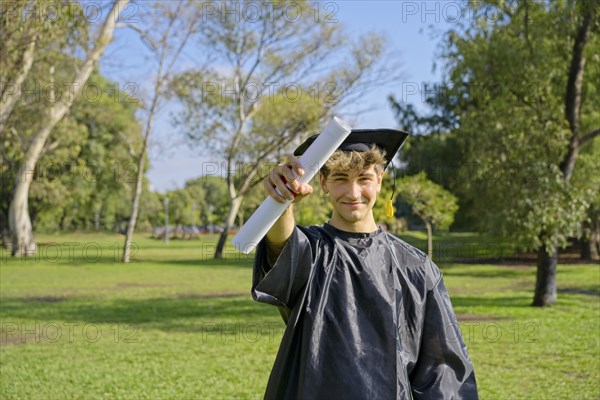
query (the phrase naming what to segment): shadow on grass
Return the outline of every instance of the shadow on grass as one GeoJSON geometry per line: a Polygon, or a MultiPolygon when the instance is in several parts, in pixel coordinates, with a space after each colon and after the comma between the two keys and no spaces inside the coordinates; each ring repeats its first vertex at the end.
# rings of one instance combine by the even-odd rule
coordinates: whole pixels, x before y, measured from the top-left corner
{"type": "Polygon", "coordinates": [[[454,307],[482,307],[515,308],[530,308],[532,301],[532,297],[528,296],[514,296],[494,297],[472,296],[452,296],[452,303],[454,307]]]}
{"type": "Polygon", "coordinates": [[[558,293],[577,294],[585,295],[590,296],[600,297],[600,290],[597,288],[583,289],[585,288],[572,288],[568,287],[566,288],[561,288],[557,289],[558,293]]]}
{"type": "Polygon", "coordinates": [[[254,302],[251,297],[213,297],[199,296],[197,297],[106,300],[91,299],[37,298],[33,300],[20,298],[3,298],[0,307],[2,324],[25,320],[42,323],[59,322],[101,324],[130,324],[142,329],[157,329],[167,332],[198,332],[208,327],[212,329],[219,323],[239,323],[246,324],[279,321],[279,313],[275,307],[254,302]]]}
{"type": "MultiPolygon", "coordinates": [[[[63,297],[17,298],[3,298],[0,307],[2,324],[24,320],[45,323],[55,322],[112,324],[116,323],[133,324],[146,329],[157,329],[168,332],[173,331],[196,332],[206,324],[213,325],[220,322],[245,323],[279,320],[278,308],[255,302],[250,296],[244,297],[216,297],[200,295],[183,295],[178,297],[168,298],[134,299],[71,299],[63,297]]],[[[455,307],[498,307],[523,308],[531,306],[531,298],[527,296],[486,297],[482,296],[453,296],[452,302],[455,307]]]]}
{"type": "Polygon", "coordinates": [[[175,260],[171,259],[167,260],[149,260],[145,262],[156,264],[165,264],[189,267],[230,267],[247,269],[252,267],[253,259],[244,259],[245,257],[234,259],[235,258],[227,259],[227,258],[220,260],[196,258],[175,260]]]}
{"type": "Polygon", "coordinates": [[[483,269],[479,266],[475,267],[469,271],[468,267],[460,266],[455,266],[451,264],[442,264],[439,269],[443,272],[444,276],[448,276],[472,278],[484,278],[488,279],[493,278],[527,278],[532,276],[535,271],[533,268],[515,267],[490,267],[487,269],[483,269]]]}

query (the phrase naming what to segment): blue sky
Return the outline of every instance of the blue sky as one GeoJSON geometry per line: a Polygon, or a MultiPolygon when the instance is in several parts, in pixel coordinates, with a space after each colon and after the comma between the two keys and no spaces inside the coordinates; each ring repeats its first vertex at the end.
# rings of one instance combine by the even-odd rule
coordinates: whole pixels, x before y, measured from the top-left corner
{"type": "MultiPolygon", "coordinates": [[[[423,82],[439,81],[440,75],[440,66],[433,72],[433,63],[442,33],[456,18],[460,2],[443,1],[373,1],[362,0],[312,3],[318,8],[321,16],[339,21],[351,36],[369,32],[379,33],[387,39],[389,52],[399,54],[403,78],[396,86],[375,87],[363,101],[365,106],[371,110],[358,117],[347,115],[341,110],[341,116],[351,118],[356,128],[394,128],[396,124],[386,99],[391,94],[402,100],[421,106],[420,88],[423,82]]],[[[154,190],[161,191],[182,187],[186,180],[202,175],[202,162],[211,160],[201,157],[184,143],[183,137],[169,125],[169,113],[167,108],[159,114],[150,150],[150,169],[147,174],[154,190]]],[[[116,34],[115,42],[109,47],[101,65],[102,72],[123,85],[127,82],[138,82],[142,91],[148,76],[149,59],[144,58],[144,49],[137,36],[130,31],[120,29],[116,34]]],[[[188,56],[187,62],[195,61],[188,56]]]]}

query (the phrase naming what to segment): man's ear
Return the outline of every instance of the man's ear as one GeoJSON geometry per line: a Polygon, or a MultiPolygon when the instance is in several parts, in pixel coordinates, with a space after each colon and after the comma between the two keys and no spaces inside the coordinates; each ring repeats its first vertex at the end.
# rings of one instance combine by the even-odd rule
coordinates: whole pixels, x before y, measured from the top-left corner
{"type": "Polygon", "coordinates": [[[322,189],[325,194],[328,194],[328,190],[326,184],[326,178],[322,172],[319,173],[320,180],[320,184],[322,189]]]}
{"type": "Polygon", "coordinates": [[[378,190],[377,188],[378,194],[381,190],[384,174],[384,171],[380,171],[382,172],[378,175],[377,181],[378,185],[378,190]]]}

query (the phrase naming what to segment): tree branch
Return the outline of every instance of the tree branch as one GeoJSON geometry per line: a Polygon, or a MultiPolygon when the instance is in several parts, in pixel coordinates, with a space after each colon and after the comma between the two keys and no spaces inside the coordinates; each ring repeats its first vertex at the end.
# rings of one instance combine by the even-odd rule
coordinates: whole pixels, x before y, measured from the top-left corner
{"type": "Polygon", "coordinates": [[[578,31],[575,42],[573,46],[573,56],[570,67],[566,93],[565,102],[566,117],[569,122],[571,130],[574,135],[578,134],[582,84],[585,64],[584,49],[588,41],[590,27],[594,14],[590,11],[585,17],[583,22],[578,31]]]}
{"type": "Polygon", "coordinates": [[[581,146],[590,141],[595,137],[600,135],[600,128],[598,128],[590,132],[582,137],[581,138],[579,142],[580,146],[581,146]]]}
{"type": "Polygon", "coordinates": [[[579,117],[581,105],[581,93],[586,60],[583,53],[589,38],[589,33],[594,14],[594,10],[591,8],[585,16],[581,26],[578,30],[577,36],[573,48],[573,56],[570,67],[566,93],[565,98],[565,111],[572,133],[571,139],[569,145],[569,149],[565,158],[561,165],[563,176],[566,181],[570,180],[575,168],[575,164],[578,156],[580,147],[579,126],[579,117]]]}
{"type": "Polygon", "coordinates": [[[37,35],[34,34],[25,51],[22,57],[22,66],[13,82],[8,83],[2,93],[2,99],[7,99],[6,102],[2,101],[2,106],[0,110],[0,132],[4,131],[6,121],[7,121],[14,107],[21,97],[21,88],[23,83],[27,77],[32,67],[37,40],[37,35]],[[6,93],[8,89],[6,88],[14,86],[15,90],[11,93],[6,93]]]}

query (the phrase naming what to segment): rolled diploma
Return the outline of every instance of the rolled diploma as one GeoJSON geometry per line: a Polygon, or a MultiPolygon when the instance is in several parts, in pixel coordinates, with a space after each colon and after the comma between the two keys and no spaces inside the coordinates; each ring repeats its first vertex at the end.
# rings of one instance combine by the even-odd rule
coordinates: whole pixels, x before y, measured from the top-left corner
{"type": "MultiPolygon", "coordinates": [[[[335,116],[321,133],[298,160],[305,173],[297,180],[303,184],[308,183],[317,173],[327,160],[346,138],[349,134],[351,129],[347,123],[335,116]]],[[[277,202],[272,197],[268,196],[261,204],[233,238],[232,242],[237,249],[245,254],[251,252],[292,202],[290,199],[284,203],[277,202]]]]}

